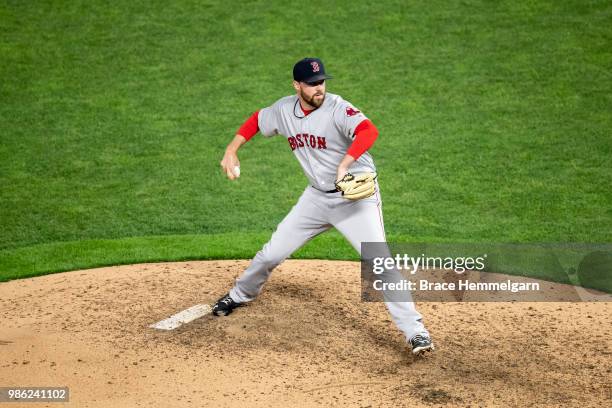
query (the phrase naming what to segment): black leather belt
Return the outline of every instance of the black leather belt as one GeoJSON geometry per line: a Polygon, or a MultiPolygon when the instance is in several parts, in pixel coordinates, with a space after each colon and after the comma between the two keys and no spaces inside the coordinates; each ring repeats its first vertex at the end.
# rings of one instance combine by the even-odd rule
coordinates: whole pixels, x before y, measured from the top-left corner
{"type": "Polygon", "coordinates": [[[310,186],[317,190],[322,192],[325,193],[329,194],[330,193],[335,193],[340,192],[336,189],[325,191],[321,190],[313,186],[310,186]]]}

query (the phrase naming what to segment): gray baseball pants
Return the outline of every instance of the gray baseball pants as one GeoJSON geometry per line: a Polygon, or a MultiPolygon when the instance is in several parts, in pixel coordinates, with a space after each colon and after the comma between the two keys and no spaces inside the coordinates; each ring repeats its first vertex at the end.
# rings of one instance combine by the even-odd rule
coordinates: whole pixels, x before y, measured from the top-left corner
{"type": "MultiPolygon", "coordinates": [[[[297,203],[279,225],[271,238],[255,256],[248,267],[236,281],[235,286],[228,292],[234,301],[242,303],[254,300],[259,294],[273,269],[306,243],[319,234],[334,226],[361,255],[361,242],[386,242],[382,212],[382,203],[378,189],[374,195],[368,198],[356,201],[352,201],[342,198],[341,193],[325,193],[308,185],[297,203]]],[[[422,322],[422,317],[412,301],[406,302],[390,302],[385,303],[394,322],[409,341],[415,334],[428,333],[422,322]]]]}

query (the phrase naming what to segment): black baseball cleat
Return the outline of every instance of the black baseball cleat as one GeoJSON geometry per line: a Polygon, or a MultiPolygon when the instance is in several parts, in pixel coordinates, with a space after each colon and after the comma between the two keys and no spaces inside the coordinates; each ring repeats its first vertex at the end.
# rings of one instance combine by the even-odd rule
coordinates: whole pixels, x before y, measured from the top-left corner
{"type": "Polygon", "coordinates": [[[410,343],[412,347],[412,351],[414,355],[420,355],[426,352],[430,351],[434,351],[434,346],[432,341],[428,334],[416,334],[411,340],[410,338],[410,343]]]}
{"type": "Polygon", "coordinates": [[[212,309],[213,315],[218,316],[223,315],[221,316],[226,316],[230,314],[236,308],[243,304],[236,302],[232,299],[228,293],[219,299],[215,304],[212,309]]]}

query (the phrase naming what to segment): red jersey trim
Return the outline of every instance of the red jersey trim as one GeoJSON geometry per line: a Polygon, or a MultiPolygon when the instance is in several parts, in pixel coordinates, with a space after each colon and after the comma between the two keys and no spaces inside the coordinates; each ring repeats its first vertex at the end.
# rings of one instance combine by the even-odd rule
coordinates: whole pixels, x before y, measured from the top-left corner
{"type": "Polygon", "coordinates": [[[307,116],[314,111],[314,109],[312,110],[307,110],[302,107],[300,103],[300,107],[305,116],[307,116]]]}

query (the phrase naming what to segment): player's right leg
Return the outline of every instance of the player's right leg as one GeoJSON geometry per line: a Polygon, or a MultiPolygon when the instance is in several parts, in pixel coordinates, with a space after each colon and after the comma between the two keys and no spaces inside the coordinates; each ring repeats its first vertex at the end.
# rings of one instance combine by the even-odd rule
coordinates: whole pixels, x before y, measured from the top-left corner
{"type": "Polygon", "coordinates": [[[308,186],[297,203],[279,225],[271,238],[255,256],[248,267],[236,281],[235,285],[226,296],[219,299],[213,308],[213,314],[229,314],[236,307],[243,303],[254,300],[259,294],[274,268],[280,264],[294,252],[315,236],[325,231],[331,227],[326,220],[322,208],[316,205],[316,196],[312,193],[312,188],[308,186]]]}

